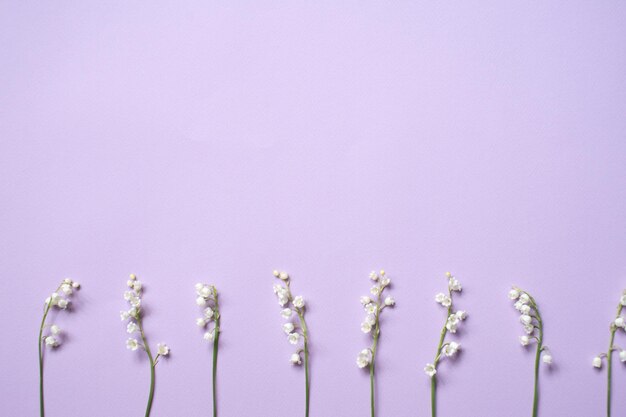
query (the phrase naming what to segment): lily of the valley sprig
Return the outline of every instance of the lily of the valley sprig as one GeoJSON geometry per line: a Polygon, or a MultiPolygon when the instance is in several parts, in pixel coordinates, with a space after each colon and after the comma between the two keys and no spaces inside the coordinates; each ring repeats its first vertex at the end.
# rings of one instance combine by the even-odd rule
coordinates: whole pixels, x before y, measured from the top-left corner
{"type": "Polygon", "coordinates": [[[44,356],[43,347],[45,346],[53,349],[58,347],[61,343],[63,338],[63,333],[60,327],[55,324],[50,324],[46,323],[49,313],[53,307],[62,310],[66,310],[70,304],[70,298],[75,290],[80,289],[80,284],[66,277],[57,288],[44,302],[44,306],[43,317],[40,325],[38,342],[40,385],[39,383],[40,405],[40,416],[44,417],[45,413],[44,400],[44,391],[43,360],[44,356]]]}
{"type": "Polygon", "coordinates": [[[220,325],[221,317],[219,307],[218,293],[215,286],[200,283],[196,283],[195,288],[197,297],[196,304],[203,308],[203,316],[196,319],[196,324],[200,327],[205,329],[204,338],[207,341],[213,341],[212,383],[212,388],[213,416],[217,417],[216,388],[216,379],[218,351],[220,332],[220,325]],[[206,328],[213,322],[213,327],[206,328]]]}
{"type": "Polygon", "coordinates": [[[283,324],[283,329],[287,336],[288,341],[293,345],[298,345],[302,340],[302,347],[300,347],[291,355],[290,359],[291,365],[302,365],[302,354],[304,358],[305,378],[305,417],[309,416],[310,389],[309,368],[309,334],[307,325],[305,319],[305,302],[302,296],[293,296],[290,287],[290,276],[285,272],[281,272],[274,270],[273,275],[278,279],[284,283],[284,286],[280,284],[275,284],[273,288],[278,300],[279,305],[283,308],[281,315],[287,322],[283,324]],[[294,313],[298,321],[293,321],[294,313]]]}
{"type": "Polygon", "coordinates": [[[127,332],[131,335],[126,342],[126,346],[130,351],[144,350],[148,357],[150,366],[150,386],[147,407],[146,405],[145,417],[149,417],[151,410],[154,396],[155,380],[155,368],[160,358],[169,355],[170,351],[169,347],[165,344],[161,343],[157,344],[157,353],[154,357],[150,348],[144,332],[142,317],[142,291],[143,285],[137,278],[135,274],[131,274],[127,283],[129,289],[124,292],[124,299],[131,305],[129,310],[120,312],[121,321],[127,322],[127,332]],[[139,340],[133,336],[138,333],[141,340],[139,340]]]}
{"type": "Polygon", "coordinates": [[[534,298],[528,293],[514,286],[509,292],[509,298],[515,301],[514,307],[520,312],[520,321],[523,326],[525,333],[519,339],[522,346],[529,346],[532,342],[536,343],[536,349],[534,369],[534,389],[532,415],[534,417],[538,416],[539,380],[539,368],[541,359],[547,365],[552,364],[553,359],[547,346],[544,345],[544,324],[537,304],[534,298]]]}
{"type": "Polygon", "coordinates": [[[372,343],[370,347],[362,350],[357,357],[356,363],[359,368],[364,368],[369,366],[370,380],[370,396],[371,416],[375,417],[375,362],[380,334],[380,314],[384,309],[395,305],[395,300],[390,296],[384,296],[384,291],[389,287],[391,280],[386,275],[385,271],[381,269],[380,273],[371,272],[369,278],[376,283],[371,287],[370,292],[374,297],[366,296],[361,296],[360,301],[366,312],[366,316],[364,321],[361,325],[361,331],[372,336],[372,343]]]}
{"type": "Polygon", "coordinates": [[[447,309],[446,320],[441,332],[436,354],[433,363],[428,363],[424,369],[425,373],[431,378],[431,412],[433,417],[437,416],[436,415],[437,368],[440,362],[444,357],[450,358],[455,357],[461,347],[459,343],[454,341],[446,342],[446,337],[448,333],[455,334],[460,323],[465,320],[467,316],[466,312],[461,310],[455,311],[453,303],[454,292],[462,292],[462,287],[460,283],[452,274],[448,272],[446,278],[448,282],[447,289],[447,294],[441,293],[436,294],[435,301],[447,309]]]}
{"type": "Polygon", "coordinates": [[[603,358],[606,358],[607,364],[607,402],[606,406],[607,412],[607,417],[611,417],[612,381],[612,361],[613,351],[619,350],[619,357],[621,362],[626,362],[626,351],[620,348],[614,344],[615,335],[618,330],[626,331],[626,320],[622,315],[622,311],[626,303],[626,290],[624,290],[620,298],[617,308],[616,317],[610,324],[610,338],[608,351],[597,356],[593,359],[592,364],[595,368],[601,368],[603,363],[603,358]]]}

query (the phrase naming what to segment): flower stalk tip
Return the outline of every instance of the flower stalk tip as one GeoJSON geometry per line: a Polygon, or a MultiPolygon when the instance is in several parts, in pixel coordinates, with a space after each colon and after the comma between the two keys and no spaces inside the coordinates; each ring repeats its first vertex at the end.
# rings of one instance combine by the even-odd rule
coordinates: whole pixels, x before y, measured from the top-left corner
{"type": "Polygon", "coordinates": [[[44,300],[44,308],[43,315],[39,331],[38,342],[39,370],[39,388],[40,416],[44,417],[45,413],[44,396],[44,377],[43,373],[44,361],[43,362],[44,354],[43,348],[46,347],[53,349],[58,348],[62,343],[64,339],[64,333],[58,325],[54,324],[49,325],[46,321],[50,311],[54,308],[61,310],[67,310],[71,304],[71,299],[75,292],[82,287],[79,283],[69,278],[64,278],[54,292],[44,300]]]}
{"type": "Polygon", "coordinates": [[[309,330],[307,326],[305,318],[306,308],[306,302],[304,297],[300,295],[294,296],[291,291],[291,280],[289,274],[283,271],[274,270],[273,275],[281,282],[273,286],[274,293],[278,299],[278,303],[282,308],[281,313],[281,317],[288,321],[281,326],[283,331],[287,336],[288,342],[293,345],[299,345],[301,341],[303,345],[290,355],[289,361],[292,365],[297,366],[303,365],[305,372],[305,417],[309,417],[310,398],[309,357],[309,330]]]}
{"type": "Polygon", "coordinates": [[[150,368],[150,385],[147,404],[145,413],[145,417],[149,417],[154,399],[155,385],[155,369],[161,357],[167,357],[170,353],[170,349],[164,342],[157,345],[157,354],[153,355],[147,340],[143,325],[143,304],[142,299],[143,283],[139,280],[135,274],[130,274],[126,284],[128,288],[124,292],[123,297],[129,305],[129,309],[120,312],[120,317],[122,321],[127,321],[126,331],[130,336],[126,341],[126,347],[131,351],[141,350],[145,352],[149,360],[150,368]]]}
{"type": "Polygon", "coordinates": [[[462,291],[462,286],[459,280],[451,273],[447,272],[444,277],[447,281],[447,291],[438,293],[434,297],[435,302],[439,304],[446,309],[446,319],[440,335],[435,357],[432,363],[427,363],[424,369],[425,374],[431,379],[431,416],[436,417],[437,380],[438,366],[443,358],[452,358],[456,356],[461,349],[461,344],[455,341],[446,341],[447,334],[456,334],[459,326],[467,319],[467,313],[463,310],[454,310],[454,295],[462,291]]]}
{"type": "Polygon", "coordinates": [[[384,295],[385,290],[391,285],[391,280],[383,269],[379,272],[373,271],[369,274],[369,279],[375,283],[370,289],[370,294],[375,297],[365,296],[360,296],[360,302],[365,311],[366,315],[364,320],[361,324],[361,332],[368,334],[372,337],[372,343],[370,347],[362,350],[357,356],[356,363],[358,368],[364,368],[369,367],[370,375],[370,400],[371,416],[375,417],[375,363],[378,346],[378,342],[380,335],[380,315],[384,309],[395,306],[396,303],[393,297],[384,295]]]}
{"type": "Polygon", "coordinates": [[[520,314],[519,320],[523,327],[525,334],[519,337],[520,344],[524,347],[530,346],[533,343],[537,343],[535,356],[533,401],[532,416],[537,417],[538,413],[539,385],[539,367],[541,362],[549,366],[553,364],[553,358],[548,347],[544,345],[544,323],[537,304],[534,298],[527,292],[517,287],[512,287],[508,294],[509,299],[514,302],[514,307],[520,314]]]}

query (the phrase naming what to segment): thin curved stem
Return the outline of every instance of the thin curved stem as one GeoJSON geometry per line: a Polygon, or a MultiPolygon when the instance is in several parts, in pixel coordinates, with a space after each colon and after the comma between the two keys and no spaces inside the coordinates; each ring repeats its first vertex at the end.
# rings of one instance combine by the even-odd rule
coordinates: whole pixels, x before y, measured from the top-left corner
{"type": "Polygon", "coordinates": [[[532,416],[537,417],[538,413],[539,386],[538,382],[539,378],[539,372],[540,358],[542,346],[542,342],[538,342],[535,360],[534,371],[534,388],[533,405],[533,409],[532,416]]]}
{"type": "Polygon", "coordinates": [[[615,335],[616,331],[616,328],[612,328],[611,333],[608,353],[607,354],[607,406],[606,404],[607,410],[607,417],[611,417],[611,405],[612,395],[611,391],[612,385],[612,349],[615,335]]]}
{"type": "Polygon", "coordinates": [[[300,320],[300,324],[302,329],[304,342],[304,357],[305,379],[305,417],[309,417],[310,401],[310,386],[309,363],[309,359],[308,338],[309,340],[308,328],[304,317],[304,313],[299,309],[297,311],[300,320]]]}
{"type": "Polygon", "coordinates": [[[142,324],[141,316],[138,316],[137,320],[144,348],[148,356],[150,364],[150,385],[148,401],[145,413],[145,417],[149,417],[151,412],[152,405],[154,396],[155,384],[155,369],[156,363],[153,357],[146,338],[145,335],[142,324]]]}
{"type": "MultiPolygon", "coordinates": [[[[440,335],[440,339],[438,344],[437,351],[433,365],[436,370],[439,361],[441,357],[441,352],[448,330],[446,325],[449,318],[453,310],[453,305],[451,300],[450,306],[448,306],[446,320],[443,327],[440,335]]],[[[431,413],[432,417],[436,417],[436,413],[437,405],[436,398],[437,384],[436,373],[431,378],[431,413]]],[[[448,286],[448,295],[452,301],[452,291],[448,286]]]]}
{"type": "Polygon", "coordinates": [[[382,302],[382,294],[385,288],[381,288],[377,295],[376,309],[375,320],[375,326],[373,336],[373,342],[371,350],[372,357],[370,365],[370,393],[371,413],[371,417],[375,417],[376,408],[375,407],[375,363],[380,333],[380,314],[383,308],[385,307],[382,302]]]}
{"type": "Polygon", "coordinates": [[[375,417],[375,360],[376,356],[379,333],[380,332],[379,327],[378,318],[374,334],[374,338],[372,348],[372,358],[370,366],[370,386],[371,408],[371,417],[375,417]]]}
{"type": "Polygon", "coordinates": [[[43,343],[43,330],[45,326],[45,322],[51,306],[51,303],[47,303],[45,308],[43,317],[41,323],[39,333],[38,345],[39,363],[39,369],[40,381],[39,385],[40,405],[40,417],[45,417],[44,396],[44,380],[43,357],[42,347],[43,343]]]}
{"type": "MultiPolygon", "coordinates": [[[[612,325],[611,327],[609,347],[607,354],[607,403],[606,407],[607,411],[607,417],[611,417],[612,391],[612,361],[614,346],[614,340],[617,329],[616,325],[612,325]]],[[[623,307],[621,303],[618,305],[616,317],[620,317],[623,307]]]]}
{"type": "Polygon", "coordinates": [[[216,315],[215,320],[215,335],[213,345],[213,352],[212,375],[213,416],[213,417],[217,417],[217,408],[216,389],[217,367],[218,352],[220,332],[220,321],[221,317],[219,311],[219,305],[217,295],[216,293],[214,294],[216,315]]]}
{"type": "MultiPolygon", "coordinates": [[[[304,316],[304,308],[299,308],[295,307],[295,310],[299,318],[302,331],[302,335],[304,340],[304,344],[303,348],[304,352],[305,381],[305,417],[309,417],[310,401],[310,386],[309,363],[309,354],[308,343],[309,339],[308,328],[304,316]]],[[[285,282],[289,300],[293,303],[293,296],[290,289],[290,279],[285,282]]]]}
{"type": "Polygon", "coordinates": [[[537,348],[535,357],[534,374],[534,385],[533,406],[532,417],[538,417],[539,384],[539,367],[540,363],[541,353],[543,349],[543,324],[541,316],[537,305],[533,297],[529,295],[530,300],[532,304],[536,317],[538,324],[537,328],[539,332],[537,339],[537,348]]]}

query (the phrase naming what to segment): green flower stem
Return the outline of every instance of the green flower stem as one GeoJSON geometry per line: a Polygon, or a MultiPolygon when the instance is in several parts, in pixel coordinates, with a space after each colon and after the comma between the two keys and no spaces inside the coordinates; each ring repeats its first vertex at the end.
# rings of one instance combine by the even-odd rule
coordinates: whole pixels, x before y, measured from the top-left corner
{"type": "MultiPolygon", "coordinates": [[[[436,370],[438,364],[441,357],[441,352],[448,330],[446,326],[448,319],[452,313],[453,309],[453,305],[451,300],[450,306],[448,306],[446,320],[442,329],[436,355],[433,365],[436,370]]],[[[436,374],[431,377],[431,413],[432,417],[436,417],[437,402],[436,399],[437,381],[436,374]]],[[[448,295],[450,298],[452,300],[452,292],[450,288],[448,288],[448,295]]]]}
{"type": "MultiPolygon", "coordinates": [[[[310,399],[310,386],[309,363],[309,352],[308,345],[309,337],[308,328],[304,316],[304,308],[301,309],[294,306],[296,312],[299,318],[300,322],[300,326],[302,330],[303,342],[304,357],[305,377],[305,417],[309,417],[310,399]]],[[[293,303],[293,296],[290,289],[290,280],[286,280],[285,283],[287,289],[288,295],[289,300],[293,303]]]]}
{"type": "MultiPolygon", "coordinates": [[[[148,401],[145,414],[145,417],[149,417],[151,410],[154,396],[155,382],[155,370],[156,362],[153,357],[150,349],[143,329],[141,316],[138,315],[137,321],[141,336],[144,348],[148,356],[150,364],[150,387],[148,401]]],[[[158,355],[156,359],[158,360],[158,355]]]]}
{"type": "MultiPolygon", "coordinates": [[[[614,340],[617,329],[616,325],[611,325],[609,348],[607,352],[607,413],[607,417],[611,417],[612,387],[612,355],[614,348],[614,340]]],[[[621,303],[618,305],[616,317],[620,317],[623,307],[621,303]]]]}
{"type": "Polygon", "coordinates": [[[40,327],[39,334],[38,343],[39,363],[40,385],[39,383],[40,406],[40,417],[44,417],[45,413],[44,402],[44,381],[43,358],[43,353],[42,349],[43,341],[43,332],[45,325],[46,319],[51,307],[51,303],[47,303],[44,312],[40,327]]]}
{"type": "Polygon", "coordinates": [[[375,362],[380,332],[380,314],[382,310],[385,307],[382,302],[382,293],[384,289],[381,289],[378,294],[377,297],[375,320],[375,326],[373,334],[373,343],[371,349],[370,348],[372,357],[370,365],[370,393],[371,413],[371,417],[375,417],[375,362]]]}
{"type": "Polygon", "coordinates": [[[213,344],[213,353],[212,376],[212,385],[213,407],[213,417],[217,417],[217,409],[216,388],[217,366],[218,352],[220,332],[220,320],[219,305],[217,292],[214,288],[215,315],[215,327],[214,332],[215,332],[213,344]]]}
{"type": "Polygon", "coordinates": [[[303,333],[304,343],[304,356],[305,378],[305,416],[308,417],[309,416],[310,394],[309,358],[308,341],[308,328],[305,321],[303,312],[298,311],[298,316],[299,316],[302,329],[303,333]]]}
{"type": "Polygon", "coordinates": [[[530,300],[531,306],[535,313],[535,318],[537,321],[537,326],[534,326],[538,329],[539,333],[537,340],[537,345],[535,358],[534,373],[534,387],[533,404],[532,417],[538,417],[539,384],[539,369],[541,356],[541,352],[544,350],[543,343],[543,322],[536,302],[532,296],[526,292],[522,291],[523,293],[527,294],[530,300]]]}
{"type": "Polygon", "coordinates": [[[540,357],[542,349],[542,341],[543,337],[541,329],[540,334],[537,345],[534,369],[534,391],[533,408],[532,417],[538,417],[538,408],[539,386],[538,381],[539,377],[539,373],[540,357]]]}
{"type": "Polygon", "coordinates": [[[612,392],[611,394],[612,380],[612,350],[616,329],[614,326],[611,330],[611,334],[610,338],[609,349],[607,355],[607,413],[607,417],[611,417],[611,398],[612,392]]]}
{"type": "Polygon", "coordinates": [[[374,332],[374,337],[373,344],[371,349],[372,353],[372,358],[370,366],[370,379],[371,413],[371,417],[375,417],[375,360],[377,349],[378,340],[380,331],[379,329],[378,314],[377,314],[375,331],[374,332]]]}

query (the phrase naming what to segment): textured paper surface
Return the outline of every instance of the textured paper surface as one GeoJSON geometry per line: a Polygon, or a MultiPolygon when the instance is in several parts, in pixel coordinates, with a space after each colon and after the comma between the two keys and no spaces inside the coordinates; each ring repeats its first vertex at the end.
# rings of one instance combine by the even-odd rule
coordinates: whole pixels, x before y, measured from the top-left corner
{"type": "MultiPolygon", "coordinates": [[[[368,340],[359,329],[363,315],[358,298],[369,290],[369,270],[385,268],[393,280],[397,308],[384,314],[378,364],[378,417],[429,416],[429,382],[422,369],[433,357],[445,312],[432,298],[445,287],[444,272],[453,271],[465,287],[457,305],[470,314],[458,337],[465,350],[454,364],[444,363],[440,370],[439,415],[461,417],[527,417],[531,409],[533,356],[517,343],[522,328],[506,294],[512,282],[530,291],[541,305],[555,365],[541,370],[541,416],[603,416],[606,374],[592,369],[591,358],[608,347],[609,323],[626,280],[626,187],[625,3],[621,2],[463,2],[423,5],[358,2],[261,2],[228,4],[160,1],[147,3],[5,2],[0,6],[0,233],[3,329],[0,350],[0,416],[37,415],[37,333],[43,300],[65,275],[84,283],[72,314],[60,314],[56,323],[69,332],[69,341],[45,360],[48,416],[143,416],[149,379],[147,360],[125,349],[125,325],[118,319],[126,277],[134,271],[145,284],[146,330],[151,343],[169,343],[172,357],[158,365],[153,417],[207,416],[210,409],[210,350],[195,323],[194,282],[214,282],[222,292],[223,332],[219,366],[219,416],[290,417],[304,415],[304,374],[287,362],[292,351],[281,328],[283,321],[272,291],[274,267],[291,272],[294,292],[307,297],[312,353],[311,416],[353,417],[369,415],[369,380],[354,362],[368,340]]],[[[615,363],[614,393],[626,390],[626,368],[615,363]]],[[[615,416],[626,413],[626,397],[614,395],[615,416]]],[[[622,333],[616,343],[626,347],[622,333]]]]}

